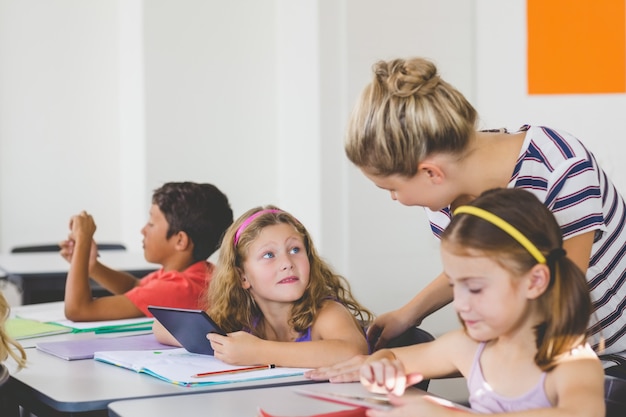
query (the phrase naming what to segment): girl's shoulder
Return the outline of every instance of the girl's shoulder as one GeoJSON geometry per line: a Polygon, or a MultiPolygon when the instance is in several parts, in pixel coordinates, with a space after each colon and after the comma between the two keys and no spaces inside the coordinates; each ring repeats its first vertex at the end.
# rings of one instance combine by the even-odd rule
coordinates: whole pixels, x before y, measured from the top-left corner
{"type": "Polygon", "coordinates": [[[313,331],[316,334],[328,331],[334,331],[340,328],[346,328],[346,326],[351,328],[355,326],[355,318],[347,307],[339,301],[329,299],[324,301],[317,313],[312,325],[313,331]]]}
{"type": "Polygon", "coordinates": [[[597,364],[601,370],[602,368],[601,362],[596,353],[589,344],[586,344],[573,349],[569,352],[558,359],[555,369],[564,366],[568,367],[572,365],[577,366],[587,366],[596,367],[597,364]]]}
{"type": "Polygon", "coordinates": [[[456,353],[465,357],[471,356],[472,359],[480,344],[481,343],[468,336],[466,332],[462,329],[457,329],[448,332],[436,337],[435,341],[437,342],[437,348],[449,351],[451,355],[456,353]]]}
{"type": "Polygon", "coordinates": [[[348,308],[340,301],[333,298],[326,298],[322,303],[316,318],[322,317],[320,316],[325,315],[332,315],[330,316],[338,315],[342,315],[346,313],[351,314],[348,308]]]}
{"type": "Polygon", "coordinates": [[[603,380],[604,376],[604,372],[601,361],[591,347],[587,345],[576,348],[559,358],[553,369],[548,372],[548,380],[557,381],[566,381],[574,378],[578,378],[587,375],[589,378],[596,377],[603,380]]]}
{"type": "Polygon", "coordinates": [[[555,367],[551,370],[547,372],[545,384],[546,393],[552,398],[558,398],[560,393],[568,391],[573,392],[575,389],[586,394],[591,398],[603,402],[604,376],[604,371],[601,362],[594,351],[587,344],[586,346],[575,349],[560,358],[555,367]]]}

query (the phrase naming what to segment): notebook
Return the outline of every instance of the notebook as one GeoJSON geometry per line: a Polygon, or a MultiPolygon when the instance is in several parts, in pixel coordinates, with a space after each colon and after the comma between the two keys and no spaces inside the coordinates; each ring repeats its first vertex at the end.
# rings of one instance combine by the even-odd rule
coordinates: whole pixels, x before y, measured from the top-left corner
{"type": "Polygon", "coordinates": [[[36,348],[41,351],[69,361],[73,360],[92,359],[96,351],[111,350],[154,350],[158,349],[162,350],[175,348],[172,346],[164,345],[158,342],[153,334],[147,334],[119,337],[115,337],[73,340],[52,342],[41,342],[36,344],[36,348]]]}
{"type": "Polygon", "coordinates": [[[310,368],[296,368],[276,367],[246,372],[226,373],[199,378],[193,376],[197,374],[209,372],[230,371],[248,367],[229,365],[210,355],[192,353],[183,348],[177,348],[166,350],[98,351],[94,353],[94,360],[152,376],[166,382],[183,386],[191,387],[230,383],[302,375],[310,368]]]}
{"type": "Polygon", "coordinates": [[[72,329],[61,325],[49,323],[43,323],[38,321],[20,318],[8,318],[5,324],[7,334],[16,340],[20,340],[37,337],[44,336],[67,333],[71,332],[72,329]]]}
{"type": "Polygon", "coordinates": [[[99,321],[79,322],[70,321],[65,318],[64,309],[64,304],[60,301],[49,305],[44,308],[33,309],[32,311],[16,309],[15,314],[17,318],[25,319],[67,327],[74,333],[81,332],[114,332],[135,330],[150,330],[154,319],[150,317],[143,317],[127,319],[99,321]]]}

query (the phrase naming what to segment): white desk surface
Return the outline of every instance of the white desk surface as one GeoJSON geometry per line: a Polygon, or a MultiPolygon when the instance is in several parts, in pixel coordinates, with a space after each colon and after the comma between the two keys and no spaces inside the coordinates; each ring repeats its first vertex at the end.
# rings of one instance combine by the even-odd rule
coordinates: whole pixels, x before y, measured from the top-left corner
{"type": "Polygon", "coordinates": [[[250,389],[243,391],[236,391],[205,393],[180,397],[165,397],[114,402],[108,405],[109,417],[161,417],[206,415],[224,417],[257,417],[259,408],[275,416],[305,416],[351,409],[356,407],[332,403],[303,396],[294,392],[295,389],[302,388],[309,390],[349,393],[361,395],[367,393],[360,383],[353,383],[331,384],[326,382],[305,386],[290,386],[250,389]]]}
{"type": "MultiPolygon", "coordinates": [[[[0,275],[4,275],[13,274],[17,275],[40,274],[51,274],[66,273],[69,269],[69,263],[57,252],[45,252],[43,253],[20,253],[14,254],[8,253],[0,254],[0,275]]],[[[136,252],[121,250],[104,250],[100,252],[100,262],[112,268],[125,271],[144,270],[156,270],[161,266],[146,261],[143,252],[136,252]]]]}

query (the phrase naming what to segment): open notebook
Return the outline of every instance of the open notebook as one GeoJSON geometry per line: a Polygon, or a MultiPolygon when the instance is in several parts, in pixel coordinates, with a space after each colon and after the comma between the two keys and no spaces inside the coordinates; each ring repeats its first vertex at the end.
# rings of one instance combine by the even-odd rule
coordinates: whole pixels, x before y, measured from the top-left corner
{"type": "Polygon", "coordinates": [[[310,368],[296,368],[276,367],[244,372],[224,373],[198,378],[193,375],[203,373],[238,370],[245,367],[229,365],[212,356],[192,353],[183,348],[178,348],[167,350],[119,351],[102,351],[93,353],[95,360],[138,372],[147,374],[173,384],[192,387],[274,378],[302,375],[310,368]]]}

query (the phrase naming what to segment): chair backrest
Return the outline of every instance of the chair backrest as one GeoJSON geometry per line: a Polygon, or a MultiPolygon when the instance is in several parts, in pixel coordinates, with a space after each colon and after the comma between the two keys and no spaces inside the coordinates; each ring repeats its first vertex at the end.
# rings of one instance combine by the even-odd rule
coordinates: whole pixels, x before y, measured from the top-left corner
{"type": "MultiPolygon", "coordinates": [[[[429,342],[435,339],[433,335],[418,327],[414,326],[407,329],[404,333],[389,341],[385,347],[389,348],[407,346],[415,344],[429,342]]],[[[430,380],[423,380],[414,386],[427,392],[430,380]]]]}
{"type": "Polygon", "coordinates": [[[19,417],[26,414],[21,414],[21,411],[17,403],[14,398],[14,393],[8,391],[8,384],[6,384],[9,380],[10,374],[8,369],[4,364],[0,363],[0,416],[7,417],[19,417]]]}
{"type": "MultiPolygon", "coordinates": [[[[43,244],[41,245],[30,245],[13,247],[11,250],[11,253],[25,253],[48,252],[57,252],[60,250],[60,246],[57,244],[43,244]]],[[[99,250],[126,250],[126,248],[123,244],[115,243],[98,243],[97,246],[99,250]]]]}
{"type": "Polygon", "coordinates": [[[414,326],[408,329],[403,333],[395,338],[389,341],[386,347],[390,348],[394,347],[398,347],[411,345],[421,343],[433,341],[435,339],[433,335],[421,328],[414,326]]]}
{"type": "Polygon", "coordinates": [[[2,387],[9,379],[10,375],[9,371],[4,364],[0,363],[0,387],[2,387]]]}
{"type": "Polygon", "coordinates": [[[622,417],[626,416],[626,379],[616,377],[609,375],[605,375],[605,393],[606,417],[622,417]]]}

